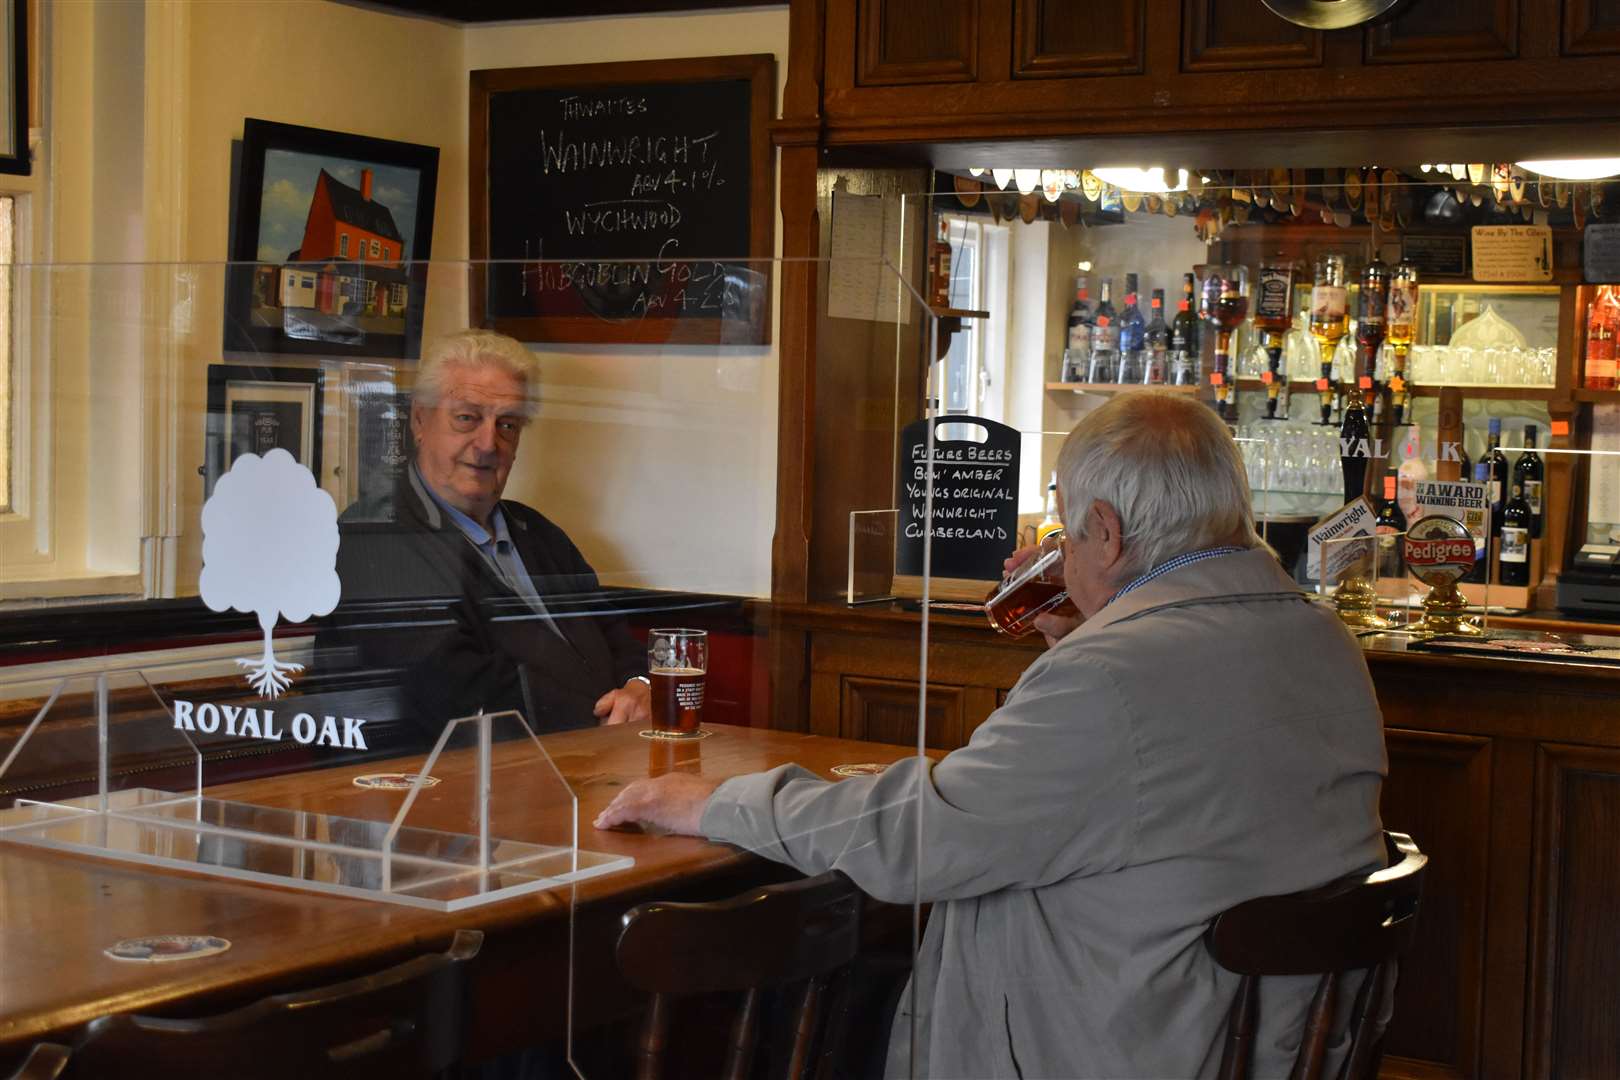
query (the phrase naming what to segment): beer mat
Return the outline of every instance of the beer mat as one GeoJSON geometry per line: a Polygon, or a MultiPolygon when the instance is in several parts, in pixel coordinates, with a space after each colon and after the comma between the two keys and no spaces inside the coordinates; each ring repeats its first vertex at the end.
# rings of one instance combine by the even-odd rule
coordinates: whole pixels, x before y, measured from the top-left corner
{"type": "Polygon", "coordinates": [[[1553,637],[1527,638],[1493,636],[1480,640],[1437,638],[1408,643],[1408,650],[1466,655],[1503,656],[1613,665],[1620,664],[1620,643],[1601,646],[1568,641],[1553,637]]]}
{"type": "MultiPolygon", "coordinates": [[[[399,773],[378,773],[358,776],[353,779],[353,784],[357,787],[380,790],[410,790],[418,780],[419,774],[399,773]]],[[[441,782],[439,778],[431,776],[421,776],[421,786],[425,788],[435,786],[441,782]]]]}
{"type": "Polygon", "coordinates": [[[640,737],[651,740],[664,741],[689,741],[710,737],[714,732],[700,728],[696,732],[687,733],[668,731],[652,728],[638,730],[640,737]]]}
{"type": "Polygon", "coordinates": [[[136,962],[164,962],[193,959],[222,953],[231,947],[230,940],[210,935],[156,935],[122,940],[103,951],[105,955],[114,960],[136,962]]]}
{"type": "Polygon", "coordinates": [[[886,763],[863,763],[841,764],[832,767],[830,771],[836,775],[845,777],[868,776],[881,774],[889,767],[886,763]]]}

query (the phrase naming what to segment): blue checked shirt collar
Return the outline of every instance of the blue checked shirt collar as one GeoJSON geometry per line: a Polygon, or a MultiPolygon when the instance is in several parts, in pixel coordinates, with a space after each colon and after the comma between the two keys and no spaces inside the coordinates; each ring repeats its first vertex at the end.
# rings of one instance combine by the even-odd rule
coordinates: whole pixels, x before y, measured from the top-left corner
{"type": "Polygon", "coordinates": [[[1170,572],[1204,560],[1231,554],[1246,550],[1240,547],[1228,545],[1186,553],[1173,557],[1134,579],[1114,594],[1107,603],[1111,604],[1127,594],[1170,572]]]}

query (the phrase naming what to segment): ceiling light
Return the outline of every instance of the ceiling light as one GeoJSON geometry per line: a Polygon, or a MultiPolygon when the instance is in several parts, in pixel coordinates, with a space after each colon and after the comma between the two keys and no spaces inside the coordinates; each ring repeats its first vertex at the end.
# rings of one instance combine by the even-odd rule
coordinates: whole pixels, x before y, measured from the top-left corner
{"type": "Polygon", "coordinates": [[[1186,191],[1189,173],[1184,169],[1178,170],[1175,182],[1170,182],[1164,169],[1159,167],[1149,168],[1120,167],[1116,168],[1098,168],[1091,170],[1097,178],[1123,191],[1159,194],[1186,191]]]}
{"type": "Polygon", "coordinates": [[[1522,168],[1557,180],[1585,181],[1606,178],[1620,174],[1620,158],[1601,158],[1530,160],[1515,163],[1522,168]]]}
{"type": "Polygon", "coordinates": [[[1020,193],[1026,195],[1033,193],[1041,188],[1041,180],[1040,169],[1015,169],[1014,174],[1014,181],[1020,193]]]}
{"type": "Polygon", "coordinates": [[[968,170],[970,177],[978,177],[984,174],[989,170],[982,168],[969,168],[968,170]]]}
{"type": "Polygon", "coordinates": [[[1002,168],[996,168],[992,170],[992,177],[998,189],[1005,190],[1013,178],[1013,170],[1002,168]]]}

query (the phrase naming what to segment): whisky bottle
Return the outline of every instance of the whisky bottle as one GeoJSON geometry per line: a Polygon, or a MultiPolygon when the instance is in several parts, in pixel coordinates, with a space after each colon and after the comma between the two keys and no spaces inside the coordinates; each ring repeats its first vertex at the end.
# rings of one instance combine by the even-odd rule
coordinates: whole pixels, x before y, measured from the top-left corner
{"type": "Polygon", "coordinates": [[[1356,332],[1356,364],[1354,374],[1357,394],[1363,406],[1370,411],[1380,389],[1376,381],[1377,355],[1386,337],[1388,300],[1390,289],[1390,275],[1388,267],[1375,256],[1361,274],[1358,301],[1356,332]]]}
{"type": "Polygon", "coordinates": [[[1040,544],[1050,533],[1061,530],[1063,527],[1057,511],[1056,496],[1057,487],[1055,470],[1052,474],[1046,491],[1044,516],[1036,531],[1036,543],[1040,544]]]}
{"type": "Polygon", "coordinates": [[[1502,585],[1525,586],[1529,585],[1529,552],[1531,537],[1530,533],[1532,512],[1519,483],[1512,485],[1512,495],[1503,510],[1498,560],[1498,579],[1502,585]]]}
{"type": "Polygon", "coordinates": [[[1403,261],[1397,265],[1391,275],[1386,322],[1386,338],[1391,348],[1392,356],[1390,386],[1393,423],[1397,425],[1404,423],[1410,388],[1407,378],[1407,363],[1411,347],[1414,341],[1419,299],[1419,277],[1417,267],[1411,263],[1403,261]]]}
{"type": "Polygon", "coordinates": [[[1248,313],[1248,270],[1242,265],[1208,266],[1200,297],[1200,316],[1215,328],[1216,343],[1210,382],[1215,391],[1216,408],[1222,419],[1231,422],[1235,420],[1235,373],[1230,362],[1231,344],[1234,332],[1244,321],[1248,313]]]}
{"type": "Polygon", "coordinates": [[[1513,469],[1513,480],[1515,485],[1520,487],[1524,498],[1529,507],[1531,517],[1529,525],[1531,539],[1541,539],[1543,520],[1543,490],[1544,468],[1542,461],[1535,451],[1538,431],[1536,425],[1526,425],[1524,429],[1524,450],[1515,462],[1513,469]]]}
{"type": "Polygon", "coordinates": [[[1261,337],[1262,346],[1266,351],[1268,368],[1261,376],[1266,388],[1266,419],[1276,419],[1279,399],[1286,377],[1281,367],[1285,337],[1291,326],[1292,291],[1295,268],[1292,263],[1272,263],[1260,267],[1253,322],[1261,337]]]}
{"type": "Polygon", "coordinates": [[[1620,286],[1601,285],[1589,307],[1587,318],[1586,353],[1584,372],[1584,385],[1586,389],[1608,390],[1616,388],[1620,371],[1620,351],[1617,347],[1617,341],[1620,337],[1620,286]]]}
{"type": "Polygon", "coordinates": [[[1343,254],[1332,253],[1323,256],[1317,261],[1311,299],[1310,331],[1320,350],[1320,375],[1316,383],[1322,424],[1330,424],[1334,400],[1333,359],[1336,348],[1347,332],[1347,295],[1343,254]]]}

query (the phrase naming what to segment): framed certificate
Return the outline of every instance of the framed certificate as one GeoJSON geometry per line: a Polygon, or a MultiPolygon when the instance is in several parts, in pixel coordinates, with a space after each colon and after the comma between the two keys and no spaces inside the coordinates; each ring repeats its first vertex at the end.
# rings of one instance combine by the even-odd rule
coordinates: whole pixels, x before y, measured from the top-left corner
{"type": "Polygon", "coordinates": [[[208,367],[208,387],[206,433],[205,498],[211,495],[216,482],[243,453],[262,455],[281,448],[312,471],[318,486],[325,486],[321,472],[321,417],[323,372],[317,368],[280,368],[219,364],[208,367]]]}

